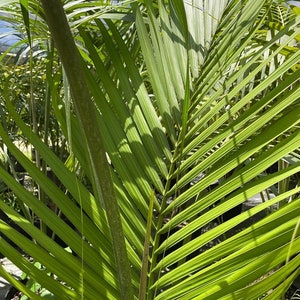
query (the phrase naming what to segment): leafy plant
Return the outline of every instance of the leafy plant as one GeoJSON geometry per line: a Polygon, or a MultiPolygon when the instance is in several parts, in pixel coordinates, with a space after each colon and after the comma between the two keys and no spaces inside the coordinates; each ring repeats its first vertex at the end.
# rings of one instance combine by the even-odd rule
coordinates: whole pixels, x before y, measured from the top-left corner
{"type": "MultiPolygon", "coordinates": [[[[44,1],[41,8],[35,1],[21,1],[24,23],[29,35],[34,32],[29,16],[36,15],[35,23],[46,18],[64,70],[56,74],[51,66],[45,71],[53,111],[69,147],[69,158],[63,161],[21,117],[8,97],[2,97],[10,119],[43,159],[59,181],[59,186],[27,158],[12,141],[4,126],[0,125],[0,135],[7,148],[38,185],[45,195],[42,201],[29,190],[18,183],[4,168],[0,168],[0,177],[28,209],[29,216],[20,214],[1,200],[0,209],[31,237],[27,238],[1,219],[0,232],[24,250],[21,254],[5,240],[1,240],[0,250],[25,272],[31,280],[61,299],[256,299],[276,299],[282,296],[299,274],[299,182],[295,179],[300,170],[299,153],[300,132],[299,77],[299,17],[289,12],[288,8],[274,1],[194,1],[131,1],[116,6],[100,2],[66,1],[62,10],[60,1],[44,1]],[[246,211],[240,211],[242,204],[254,195],[272,188],[277,191],[272,198],[246,211]],[[264,172],[278,161],[285,161],[286,165],[272,173],[264,172]],[[71,251],[58,244],[47,229],[59,237],[71,251]],[[292,184],[279,189],[279,184],[292,177],[292,184]],[[277,12],[285,12],[284,22],[278,21],[277,12]],[[32,222],[32,215],[41,222],[38,229],[32,222]],[[270,214],[264,215],[264,210],[276,207],[270,214]],[[70,87],[72,102],[67,95],[70,87]],[[35,267],[37,261],[43,268],[35,267]]],[[[0,268],[0,273],[33,300],[42,298],[0,268]]]]}

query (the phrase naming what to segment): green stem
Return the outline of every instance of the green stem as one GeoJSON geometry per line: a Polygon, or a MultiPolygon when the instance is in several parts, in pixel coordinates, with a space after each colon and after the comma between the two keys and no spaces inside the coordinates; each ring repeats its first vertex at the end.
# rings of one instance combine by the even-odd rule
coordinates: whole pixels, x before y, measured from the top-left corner
{"type": "Polygon", "coordinates": [[[148,214],[147,223],[146,234],[145,238],[143,255],[142,260],[142,265],[140,279],[139,298],[137,299],[141,300],[145,300],[146,299],[147,291],[148,269],[149,255],[150,242],[151,234],[151,230],[153,211],[154,195],[154,191],[152,191],[150,197],[148,214]]]}
{"type": "Polygon", "coordinates": [[[131,282],[130,267],[126,249],[124,233],[123,232],[119,208],[115,194],[109,166],[107,160],[102,137],[99,129],[94,105],[92,101],[85,77],[82,58],[80,56],[72,35],[62,4],[60,0],[42,0],[43,6],[50,31],[58,51],[68,79],[75,108],[83,130],[85,135],[91,165],[94,178],[94,188],[98,199],[102,199],[105,207],[113,245],[115,259],[119,276],[121,299],[133,299],[133,290],[131,282]]]}

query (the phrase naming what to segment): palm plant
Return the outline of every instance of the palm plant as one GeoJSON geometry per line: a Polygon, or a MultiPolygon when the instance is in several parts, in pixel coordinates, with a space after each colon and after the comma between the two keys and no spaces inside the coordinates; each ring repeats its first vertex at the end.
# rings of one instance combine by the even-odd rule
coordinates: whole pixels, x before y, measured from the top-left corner
{"type": "MultiPolygon", "coordinates": [[[[67,1],[62,9],[60,1],[44,1],[41,7],[34,1],[20,1],[27,31],[34,30],[28,15],[37,14],[36,22],[41,22],[45,15],[63,66],[63,71],[54,73],[51,64],[47,64],[46,73],[53,111],[68,142],[70,156],[65,162],[52,152],[48,144],[17,114],[9,96],[9,85],[3,88],[1,100],[5,103],[9,116],[19,128],[21,133],[34,147],[59,180],[58,186],[29,160],[12,142],[2,123],[0,133],[4,143],[45,195],[41,202],[30,190],[22,186],[4,169],[0,167],[0,177],[24,206],[22,214],[0,200],[0,209],[23,230],[21,234],[8,223],[0,220],[0,232],[24,251],[20,252],[1,238],[0,251],[42,287],[38,293],[17,281],[1,267],[0,274],[32,299],[39,299],[47,294],[60,299],[276,299],[282,296],[299,274],[300,249],[299,230],[299,186],[296,180],[283,190],[278,184],[299,173],[300,112],[299,49],[300,19],[276,1],[138,1],[116,6],[95,2],[67,1]],[[258,193],[274,188],[274,197],[248,210],[228,216],[236,208],[258,193]],[[279,161],[286,161],[286,166],[271,174],[263,172],[279,161]],[[60,246],[47,233],[48,228],[69,247],[60,246]],[[40,229],[33,225],[34,219],[40,220],[40,229]],[[283,13],[285,18],[276,18],[278,12],[283,13]],[[272,214],[262,214],[272,208],[272,214]],[[64,85],[57,84],[63,79],[64,85]]],[[[50,46],[51,60],[57,56],[50,46]]]]}

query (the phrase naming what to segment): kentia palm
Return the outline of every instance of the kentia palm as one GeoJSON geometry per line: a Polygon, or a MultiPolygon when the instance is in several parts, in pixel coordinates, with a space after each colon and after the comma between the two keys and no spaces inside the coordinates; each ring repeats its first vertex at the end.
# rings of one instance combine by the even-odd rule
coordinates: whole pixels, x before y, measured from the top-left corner
{"type": "MultiPolygon", "coordinates": [[[[284,170],[265,176],[260,176],[267,168],[299,148],[299,72],[296,67],[299,61],[299,51],[294,45],[299,39],[299,20],[291,14],[277,33],[269,19],[276,3],[269,1],[254,2],[218,1],[218,6],[175,1],[153,3],[146,0],[144,4],[131,3],[121,9],[125,21],[108,18],[119,14],[112,14],[102,21],[89,13],[83,18],[85,11],[101,12],[102,6],[97,4],[68,2],[65,7],[83,58],[84,77],[93,100],[90,104],[96,115],[95,125],[103,138],[104,148],[99,151],[108,156],[111,163],[106,166],[110,171],[120,211],[127,252],[122,258],[128,257],[134,297],[142,299],[247,299],[275,297],[282,295],[297,275],[299,262],[299,187],[292,186],[284,193],[222,223],[214,221],[256,194],[299,172],[300,165],[297,159],[284,170]],[[233,230],[238,225],[278,203],[284,203],[278,210],[239,232],[233,230]],[[153,213],[148,213],[153,201],[153,213]],[[148,258],[144,243],[150,253],[148,258]]],[[[2,127],[1,135],[8,148],[53,202],[73,225],[69,226],[1,169],[1,177],[20,199],[77,254],[71,255],[1,201],[1,209],[34,238],[35,243],[19,236],[13,229],[1,222],[0,230],[19,245],[26,253],[44,266],[46,271],[37,269],[4,241],[0,250],[23,269],[27,274],[60,299],[118,299],[131,297],[121,292],[123,281],[114,256],[113,225],[107,221],[107,194],[102,187],[91,193],[74,173],[65,166],[16,114],[9,100],[5,99],[11,117],[58,177],[68,193],[64,193],[26,159],[11,142],[2,127]],[[50,277],[47,272],[57,275],[50,277]]],[[[88,157],[90,144],[82,141],[84,129],[78,119],[84,118],[84,112],[78,111],[78,117],[67,107],[52,75],[48,72],[48,80],[51,90],[53,108],[72,149],[72,153],[91,182],[96,186],[97,170],[93,173],[93,162],[99,156],[88,157]]],[[[53,34],[65,64],[63,52],[68,43],[60,44],[53,34]]],[[[74,74],[67,74],[74,94],[74,74]]],[[[33,299],[38,298],[25,288],[19,287],[33,299]]]]}

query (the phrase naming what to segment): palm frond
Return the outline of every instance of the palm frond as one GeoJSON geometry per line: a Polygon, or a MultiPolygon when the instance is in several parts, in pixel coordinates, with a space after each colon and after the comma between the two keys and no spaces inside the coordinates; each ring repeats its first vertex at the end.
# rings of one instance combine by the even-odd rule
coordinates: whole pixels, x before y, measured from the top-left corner
{"type": "MultiPolygon", "coordinates": [[[[15,124],[23,138],[34,147],[60,183],[56,185],[45,173],[46,168],[37,168],[12,142],[2,123],[0,134],[5,145],[45,196],[43,201],[13,178],[5,168],[0,168],[0,177],[29,211],[29,219],[0,200],[0,208],[24,233],[20,233],[8,222],[0,221],[0,232],[45,268],[38,269],[5,241],[0,250],[33,279],[55,295],[62,295],[60,299],[122,299],[125,285],[115,256],[116,248],[112,223],[114,214],[121,219],[126,249],[123,259],[130,267],[130,279],[134,295],[147,299],[209,299],[264,298],[282,296],[299,272],[299,175],[300,170],[299,149],[300,140],[299,127],[299,19],[283,5],[267,1],[127,1],[118,6],[102,2],[68,1],[64,3],[64,9],[81,56],[78,65],[68,64],[74,68],[82,66],[81,80],[87,84],[89,99],[81,98],[93,114],[85,115],[76,101],[76,71],[63,73],[59,58],[56,65],[46,64],[45,72],[53,113],[59,124],[63,139],[68,145],[68,158],[63,159],[17,114],[6,83],[1,99],[5,107],[4,118],[15,124]],[[111,178],[120,212],[110,212],[109,193],[104,185],[111,178]],[[273,196],[246,210],[245,205],[249,199],[266,191],[273,196]],[[99,140],[96,131],[104,142],[97,153],[91,153],[91,144],[99,140]],[[66,244],[61,246],[47,233],[48,228],[66,244]],[[100,152],[106,165],[95,168],[100,152]],[[285,163],[271,174],[268,170],[279,162],[285,163]],[[81,119],[94,119],[88,130],[81,119]],[[33,225],[34,216],[41,222],[40,229],[33,225]],[[69,84],[74,100],[68,99],[69,84]],[[103,178],[104,167],[110,176],[103,178]],[[67,244],[73,255],[63,248],[67,244]]],[[[34,0],[24,10],[31,18],[25,22],[34,41],[40,36],[49,61],[54,61],[58,55],[51,47],[48,30],[43,23],[44,11],[34,0]]],[[[58,46],[62,61],[67,53],[64,42],[58,46]]],[[[31,298],[30,288],[19,285],[7,277],[31,298]]]]}

